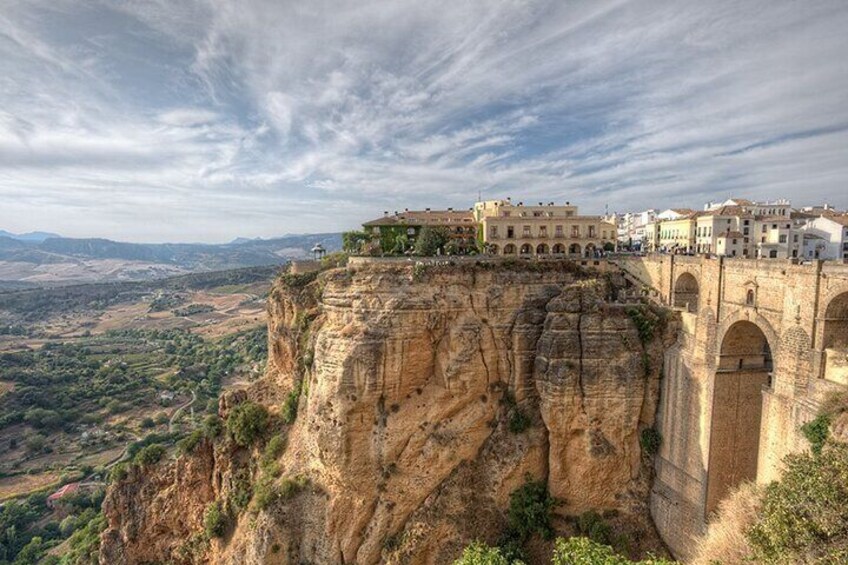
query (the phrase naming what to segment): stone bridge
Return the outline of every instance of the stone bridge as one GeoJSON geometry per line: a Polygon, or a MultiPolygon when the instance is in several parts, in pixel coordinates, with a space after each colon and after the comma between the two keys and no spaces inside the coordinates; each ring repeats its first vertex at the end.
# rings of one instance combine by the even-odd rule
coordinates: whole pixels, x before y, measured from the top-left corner
{"type": "Polygon", "coordinates": [[[848,389],[848,265],[825,262],[798,265],[787,261],[659,255],[613,259],[605,267],[624,270],[629,280],[642,285],[657,300],[681,312],[682,328],[676,345],[666,352],[662,396],[658,424],[663,440],[656,462],[656,476],[650,508],[660,533],[678,558],[686,559],[720,501],[741,482],[753,479],[764,484],[779,477],[781,459],[788,453],[809,449],[798,428],[815,416],[821,402],[832,393],[848,389]]]}

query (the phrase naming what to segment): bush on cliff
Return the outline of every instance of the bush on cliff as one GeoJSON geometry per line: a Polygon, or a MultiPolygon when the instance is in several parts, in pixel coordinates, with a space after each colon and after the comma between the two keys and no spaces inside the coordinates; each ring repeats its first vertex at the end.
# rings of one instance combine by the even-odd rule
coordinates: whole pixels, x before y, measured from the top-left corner
{"type": "Polygon", "coordinates": [[[566,539],[557,539],[552,561],[552,565],[673,565],[674,562],[659,558],[649,558],[642,561],[634,562],[620,555],[616,554],[612,548],[583,537],[574,537],[566,539]]]}
{"type": "Polygon", "coordinates": [[[461,557],[455,561],[453,565],[520,565],[521,561],[511,561],[505,557],[499,548],[495,547],[491,547],[481,542],[475,542],[465,548],[461,557]]]}
{"type": "Polygon", "coordinates": [[[143,466],[151,465],[158,462],[165,453],[165,447],[159,444],[153,444],[143,447],[134,457],[133,462],[138,465],[143,466]]]}
{"type": "Polygon", "coordinates": [[[545,481],[541,480],[533,480],[528,476],[524,485],[512,492],[510,496],[510,503],[508,511],[508,519],[509,529],[524,541],[534,534],[538,534],[545,539],[551,539],[553,535],[553,529],[551,525],[551,513],[557,502],[549,493],[545,481]]]}
{"type": "Polygon", "coordinates": [[[707,536],[700,544],[699,554],[693,562],[698,565],[712,564],[716,559],[725,556],[728,562],[785,563],[848,563],[848,484],[848,445],[828,439],[823,445],[820,454],[797,454],[784,457],[784,471],[780,481],[771,483],[762,491],[749,487],[742,488],[721,506],[718,518],[711,526],[707,536]]]}
{"type": "Polygon", "coordinates": [[[208,539],[222,537],[226,531],[227,525],[227,520],[226,516],[218,502],[212,502],[205,509],[203,517],[204,531],[208,539]]]}
{"type": "Polygon", "coordinates": [[[245,401],[233,408],[228,417],[226,423],[226,427],[230,436],[236,444],[245,447],[250,445],[256,441],[264,432],[268,426],[269,418],[267,410],[262,406],[250,401],[245,401]]]}
{"type": "Polygon", "coordinates": [[[284,422],[289,425],[293,424],[297,416],[298,405],[303,386],[303,380],[298,380],[295,385],[293,390],[288,394],[281,410],[281,415],[284,422]]]}
{"type": "Polygon", "coordinates": [[[848,444],[829,443],[824,445],[819,455],[789,455],[784,460],[785,469],[781,480],[766,487],[761,511],[756,522],[747,534],[757,562],[807,562],[848,563],[848,477],[848,444]]]}
{"type": "Polygon", "coordinates": [[[660,432],[653,428],[647,428],[642,430],[640,437],[640,444],[643,450],[647,455],[652,456],[658,453],[662,440],[660,432]]]}

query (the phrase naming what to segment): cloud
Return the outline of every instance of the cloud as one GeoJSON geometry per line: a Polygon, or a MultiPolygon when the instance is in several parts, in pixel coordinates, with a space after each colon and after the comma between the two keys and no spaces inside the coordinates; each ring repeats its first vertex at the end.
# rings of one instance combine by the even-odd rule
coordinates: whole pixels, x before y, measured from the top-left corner
{"type": "Polygon", "coordinates": [[[221,0],[94,2],[11,0],[0,17],[0,228],[16,231],[35,229],[143,240],[228,240],[235,236],[347,229],[384,209],[469,205],[477,196],[572,201],[588,212],[671,206],[699,206],[704,200],[732,194],[757,198],[785,196],[800,204],[825,201],[848,207],[848,160],[843,149],[848,141],[848,76],[846,72],[848,8],[842,1],[664,2],[517,0],[478,2],[387,0],[367,3],[325,0],[310,3],[221,0]]]}

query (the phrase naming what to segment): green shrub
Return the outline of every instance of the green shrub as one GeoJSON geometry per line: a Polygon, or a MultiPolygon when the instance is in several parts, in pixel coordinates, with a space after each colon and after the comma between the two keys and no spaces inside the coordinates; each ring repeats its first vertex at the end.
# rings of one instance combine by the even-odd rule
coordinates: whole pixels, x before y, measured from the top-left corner
{"type": "Polygon", "coordinates": [[[610,526],[604,520],[601,515],[594,511],[587,511],[580,515],[577,520],[577,526],[579,531],[582,535],[587,537],[594,542],[601,544],[610,544],[612,531],[610,526]]]}
{"type": "Polygon", "coordinates": [[[784,457],[785,468],[781,480],[766,487],[758,520],[747,533],[749,543],[754,553],[755,562],[804,563],[848,563],[848,469],[848,444],[834,442],[825,444],[819,455],[799,454],[784,457]]]}
{"type": "Polygon", "coordinates": [[[195,430],[189,434],[189,435],[177,442],[177,446],[180,453],[183,454],[191,453],[197,446],[203,438],[204,434],[202,430],[195,430]]]}
{"type": "Polygon", "coordinates": [[[228,416],[226,424],[227,429],[230,435],[237,445],[244,447],[249,446],[261,436],[267,428],[269,417],[267,410],[262,406],[250,401],[246,401],[234,407],[228,416]]]}
{"type": "Polygon", "coordinates": [[[645,305],[641,306],[635,306],[627,308],[626,312],[635,325],[641,342],[646,345],[654,339],[658,332],[662,330],[666,322],[664,314],[661,310],[645,305]]]}
{"type": "Polygon", "coordinates": [[[284,436],[280,435],[275,435],[268,442],[263,452],[260,464],[264,472],[272,475],[277,474],[278,469],[276,460],[281,456],[285,448],[286,440],[284,436]]]}
{"type": "Polygon", "coordinates": [[[156,423],[155,425],[153,418],[149,417],[144,417],[140,422],[140,427],[143,429],[149,429],[155,427],[156,423]]]}
{"type": "Polygon", "coordinates": [[[522,409],[517,406],[510,411],[508,423],[508,428],[511,433],[516,434],[524,433],[531,425],[531,420],[522,409]]]}
{"type": "Polygon", "coordinates": [[[165,447],[159,444],[152,444],[144,447],[136,453],[132,462],[143,467],[157,463],[165,453],[165,447]]]}
{"type": "Polygon", "coordinates": [[[546,484],[543,480],[535,481],[528,475],[525,484],[511,493],[508,514],[508,521],[509,527],[521,540],[525,540],[533,534],[537,533],[546,539],[552,538],[553,534],[551,523],[551,513],[557,501],[549,495],[546,484]]]}
{"type": "Polygon", "coordinates": [[[211,502],[206,508],[203,517],[204,531],[208,539],[221,537],[225,534],[227,526],[227,520],[226,516],[218,502],[211,502]]]}
{"type": "Polygon", "coordinates": [[[417,237],[415,245],[415,252],[417,255],[428,256],[436,255],[440,251],[444,252],[444,248],[450,239],[450,233],[445,227],[436,227],[424,226],[421,230],[417,237]]]}
{"type": "Polygon", "coordinates": [[[510,565],[517,562],[511,562],[502,554],[500,549],[496,547],[491,547],[481,542],[475,542],[465,548],[461,557],[454,561],[453,565],[510,565]]]}
{"type": "Polygon", "coordinates": [[[802,426],[801,431],[810,444],[812,452],[816,455],[820,454],[829,434],[829,428],[831,421],[831,416],[826,413],[820,413],[816,418],[802,426]]]}
{"type": "Polygon", "coordinates": [[[552,561],[552,565],[674,565],[674,562],[663,559],[650,558],[639,562],[633,562],[626,558],[615,553],[611,547],[597,543],[584,537],[574,537],[566,539],[557,538],[552,561]]]}
{"type": "Polygon", "coordinates": [[[221,419],[216,415],[208,415],[203,422],[203,430],[206,437],[213,439],[218,436],[223,430],[223,424],[221,419]]]}
{"type": "Polygon", "coordinates": [[[284,422],[289,425],[293,424],[296,419],[298,410],[298,405],[302,389],[302,381],[298,380],[293,389],[287,396],[281,410],[281,415],[284,422]]]}
{"type": "Polygon", "coordinates": [[[643,450],[647,455],[652,456],[658,453],[662,439],[661,434],[654,428],[646,428],[642,430],[640,437],[640,444],[643,450]]]}

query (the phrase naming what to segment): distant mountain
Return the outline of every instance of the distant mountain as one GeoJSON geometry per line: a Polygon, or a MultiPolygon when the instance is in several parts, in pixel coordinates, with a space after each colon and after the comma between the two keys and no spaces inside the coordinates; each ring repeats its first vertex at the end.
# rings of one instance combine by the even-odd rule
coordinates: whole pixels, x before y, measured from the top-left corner
{"type": "Polygon", "coordinates": [[[0,280],[52,284],[64,282],[89,282],[115,280],[148,280],[181,273],[213,271],[255,266],[278,265],[292,259],[309,257],[311,248],[319,242],[329,253],[341,249],[341,235],[336,233],[285,236],[271,239],[242,239],[226,244],[185,244],[181,243],[149,244],[120,242],[99,238],[79,239],[75,238],[53,237],[41,240],[26,240],[0,235],[0,280]]]}
{"type": "Polygon", "coordinates": [[[41,242],[49,238],[58,238],[62,236],[53,233],[36,231],[21,234],[17,234],[3,230],[0,230],[0,237],[5,237],[21,241],[41,242]]]}

